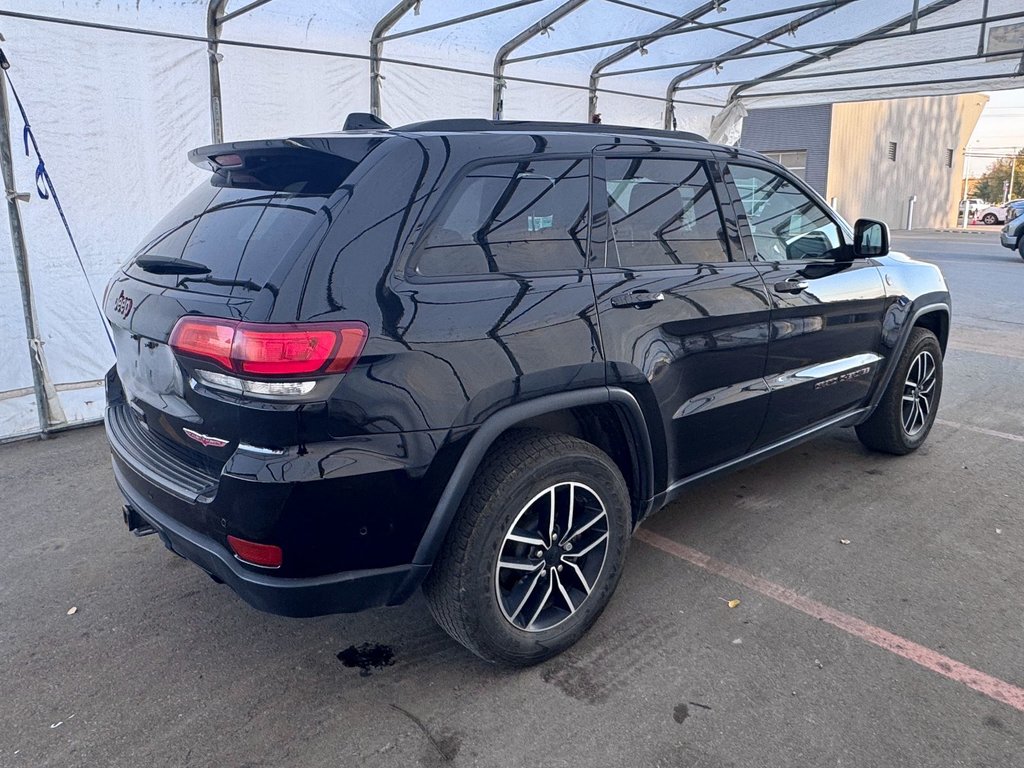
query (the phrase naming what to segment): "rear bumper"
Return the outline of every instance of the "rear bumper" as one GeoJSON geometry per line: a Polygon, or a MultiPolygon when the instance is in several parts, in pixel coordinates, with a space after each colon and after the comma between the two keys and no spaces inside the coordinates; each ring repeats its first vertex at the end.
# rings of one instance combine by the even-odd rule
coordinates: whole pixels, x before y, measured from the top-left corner
{"type": "Polygon", "coordinates": [[[167,548],[197,565],[217,580],[228,585],[254,608],[275,614],[293,617],[307,617],[336,613],[354,612],[373,607],[398,604],[405,601],[426,575],[429,566],[404,565],[378,569],[362,570],[309,578],[283,578],[254,572],[246,568],[223,546],[209,537],[184,525],[162,511],[140,494],[136,493],[116,459],[113,464],[115,478],[122,493],[134,511],[154,528],[167,548]]]}

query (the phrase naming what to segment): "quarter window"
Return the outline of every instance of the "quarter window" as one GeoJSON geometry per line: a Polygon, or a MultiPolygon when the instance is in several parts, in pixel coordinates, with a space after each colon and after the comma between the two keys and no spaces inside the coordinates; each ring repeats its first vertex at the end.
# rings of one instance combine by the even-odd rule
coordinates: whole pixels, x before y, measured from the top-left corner
{"type": "Polygon", "coordinates": [[[816,202],[786,179],[766,169],[730,164],[730,171],[739,193],[754,241],[757,260],[774,261],[831,258],[843,244],[842,236],[837,225],[816,202]]]}
{"type": "Polygon", "coordinates": [[[722,219],[709,176],[703,162],[678,159],[633,159],[615,157],[606,160],[606,178],[610,232],[606,245],[603,266],[631,268],[728,261],[722,219]]]}
{"type": "Polygon", "coordinates": [[[415,268],[417,274],[428,276],[534,272],[584,268],[586,259],[589,191],[589,159],[580,158],[564,160],[528,160],[483,166],[472,171],[459,182],[444,210],[425,238],[415,268]]]}

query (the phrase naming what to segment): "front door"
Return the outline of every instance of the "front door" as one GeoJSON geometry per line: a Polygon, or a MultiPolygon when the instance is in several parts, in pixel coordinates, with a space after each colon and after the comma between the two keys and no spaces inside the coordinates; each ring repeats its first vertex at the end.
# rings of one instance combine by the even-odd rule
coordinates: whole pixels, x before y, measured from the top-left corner
{"type": "Polygon", "coordinates": [[[771,390],[768,413],[756,446],[767,445],[857,408],[867,400],[875,379],[884,367],[881,341],[882,321],[885,310],[885,291],[880,272],[870,259],[850,259],[848,229],[816,197],[779,168],[744,159],[727,163],[726,182],[738,197],[741,212],[740,229],[746,248],[762,273],[771,301],[771,329],[765,378],[771,390]]]}
{"type": "Polygon", "coordinates": [[[768,298],[757,267],[744,258],[729,197],[710,152],[655,149],[645,147],[622,147],[595,155],[594,211],[595,221],[591,262],[609,385],[626,387],[660,413],[667,450],[667,471],[669,484],[745,453],[759,432],[766,411],[767,389],[762,377],[766,358],[769,311],[768,298]]]}

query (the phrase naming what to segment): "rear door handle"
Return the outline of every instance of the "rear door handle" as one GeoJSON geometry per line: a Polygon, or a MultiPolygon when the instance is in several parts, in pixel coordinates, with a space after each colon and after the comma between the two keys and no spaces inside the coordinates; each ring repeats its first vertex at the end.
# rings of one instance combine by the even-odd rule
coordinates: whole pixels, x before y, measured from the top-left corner
{"type": "Polygon", "coordinates": [[[777,283],[772,287],[776,293],[789,294],[796,294],[800,293],[809,287],[809,283],[805,280],[793,279],[777,283]]]}
{"type": "Polygon", "coordinates": [[[643,308],[665,300],[663,292],[654,293],[640,290],[614,296],[611,299],[612,306],[620,308],[631,307],[643,308]]]}

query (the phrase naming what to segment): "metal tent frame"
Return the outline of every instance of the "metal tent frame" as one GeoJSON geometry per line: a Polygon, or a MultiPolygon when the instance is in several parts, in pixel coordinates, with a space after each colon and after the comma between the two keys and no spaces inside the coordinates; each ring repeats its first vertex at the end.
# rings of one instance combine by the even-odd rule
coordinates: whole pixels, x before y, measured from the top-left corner
{"type": "MultiPolygon", "coordinates": [[[[582,89],[580,85],[553,80],[508,77],[507,65],[622,45],[594,65],[589,75],[587,121],[597,114],[599,93],[621,94],[646,99],[660,98],[599,87],[604,78],[664,70],[684,70],[671,77],[664,94],[664,128],[674,128],[676,104],[689,104],[724,109],[752,88],[776,81],[803,80],[843,74],[883,73],[935,64],[955,63],[984,58],[984,36],[988,23],[1024,18],[1024,12],[988,16],[989,0],[984,0],[982,17],[923,28],[919,21],[962,0],[937,0],[923,7],[920,0],[914,0],[912,11],[866,33],[849,38],[791,47],[777,40],[843,7],[851,6],[858,0],[820,0],[792,4],[729,19],[702,21],[708,14],[722,12],[730,0],[711,0],[684,14],[675,14],[650,8],[630,0],[596,0],[638,10],[669,21],[649,32],[515,57],[513,53],[532,39],[551,30],[556,22],[588,6],[589,0],[567,0],[515,35],[497,49],[491,73],[460,70],[463,74],[491,77],[492,83],[492,116],[497,119],[504,117],[504,92],[509,81],[582,89]],[[972,26],[981,27],[977,55],[908,61],[877,66],[793,75],[796,71],[867,42],[926,34],[972,26]],[[652,43],[676,36],[714,30],[746,39],[743,43],[710,58],[674,62],[647,67],[607,70],[635,54],[644,54],[652,43]],[[805,58],[753,79],[685,86],[688,81],[727,62],[796,52],[806,54],[805,58]],[[724,101],[718,104],[678,99],[678,92],[723,87],[733,87],[724,101]],[[760,35],[749,34],[734,27],[797,13],[804,14],[760,35]]],[[[535,4],[541,0],[516,0],[405,31],[391,32],[410,11],[419,12],[422,0],[400,0],[375,25],[369,41],[370,112],[382,117],[382,64],[408,64],[412,63],[383,57],[385,41],[422,34],[535,4]]],[[[210,0],[208,8],[207,37],[210,59],[211,124],[214,142],[224,139],[219,71],[221,31],[225,23],[272,1],[254,0],[231,12],[226,11],[229,0],[210,0]]],[[[971,82],[975,78],[926,78],[902,83],[907,86],[971,82]]],[[[862,83],[855,88],[815,89],[818,93],[871,89],[862,83]]],[[[1024,57],[1015,72],[991,78],[1024,76],[1024,57]]],[[[773,91],[771,95],[796,95],[807,91],[773,91]]],[[[452,69],[435,65],[418,64],[429,69],[452,69]]],[[[893,86],[889,80],[878,85],[893,86]]]]}
{"type": "MultiPolygon", "coordinates": [[[[205,36],[147,29],[0,9],[0,16],[205,44],[208,59],[210,129],[213,142],[224,141],[224,123],[220,65],[225,47],[234,47],[311,54],[366,62],[369,69],[369,111],[381,118],[383,110],[382,84],[385,66],[406,66],[490,80],[492,117],[504,117],[506,88],[510,82],[549,86],[587,92],[586,121],[597,115],[600,94],[614,94],[659,103],[664,108],[664,128],[675,128],[675,107],[687,104],[723,111],[756,98],[802,96],[899,87],[960,86],[967,89],[981,78],[989,82],[1024,77],[1024,44],[1012,50],[999,49],[998,56],[1020,57],[1004,71],[969,77],[908,75],[901,81],[895,73],[935,65],[966,63],[987,58],[986,36],[991,24],[1024,20],[1024,7],[1012,13],[990,14],[990,0],[983,0],[979,16],[928,25],[926,19],[965,0],[892,0],[913,7],[885,23],[853,37],[788,44],[779,41],[836,11],[854,6],[860,0],[791,0],[754,13],[717,19],[732,0],[693,1],[689,11],[674,13],[646,6],[643,0],[565,0],[523,28],[510,30],[505,42],[497,47],[489,72],[384,56],[385,44],[536,5],[545,0],[495,0],[466,13],[409,29],[398,29],[411,13],[418,16],[423,0],[399,0],[374,23],[366,54],[226,38],[223,33],[230,22],[256,11],[273,0],[207,0],[205,36]],[[812,66],[871,42],[902,39],[977,26],[977,53],[939,56],[931,53],[890,63],[860,62],[859,66],[825,68],[812,66]],[[643,13],[651,19],[650,29],[633,34],[534,52],[521,52],[525,45],[552,30],[555,24],[574,14],[597,12],[600,6],[614,5],[643,13]],[[626,66],[627,60],[657,45],[660,51],[683,36],[712,32],[741,39],[736,45],[699,57],[644,66],[626,66]],[[511,64],[545,61],[590,50],[605,53],[591,68],[586,84],[507,74],[511,64]],[[726,80],[698,77],[734,62],[795,54],[800,58],[760,74],[726,80]],[[668,80],[663,93],[651,94],[607,87],[610,79],[664,71],[668,80]],[[878,74],[853,86],[827,79],[878,74]],[[775,28],[754,33],[751,26],[770,19],[782,19],[775,28]],[[688,92],[717,94],[704,100],[679,98],[688,92]]],[[[61,427],[59,409],[46,371],[27,270],[28,255],[18,207],[25,199],[15,191],[6,99],[0,99],[0,158],[15,256],[18,267],[38,417],[43,434],[61,427]]]]}

